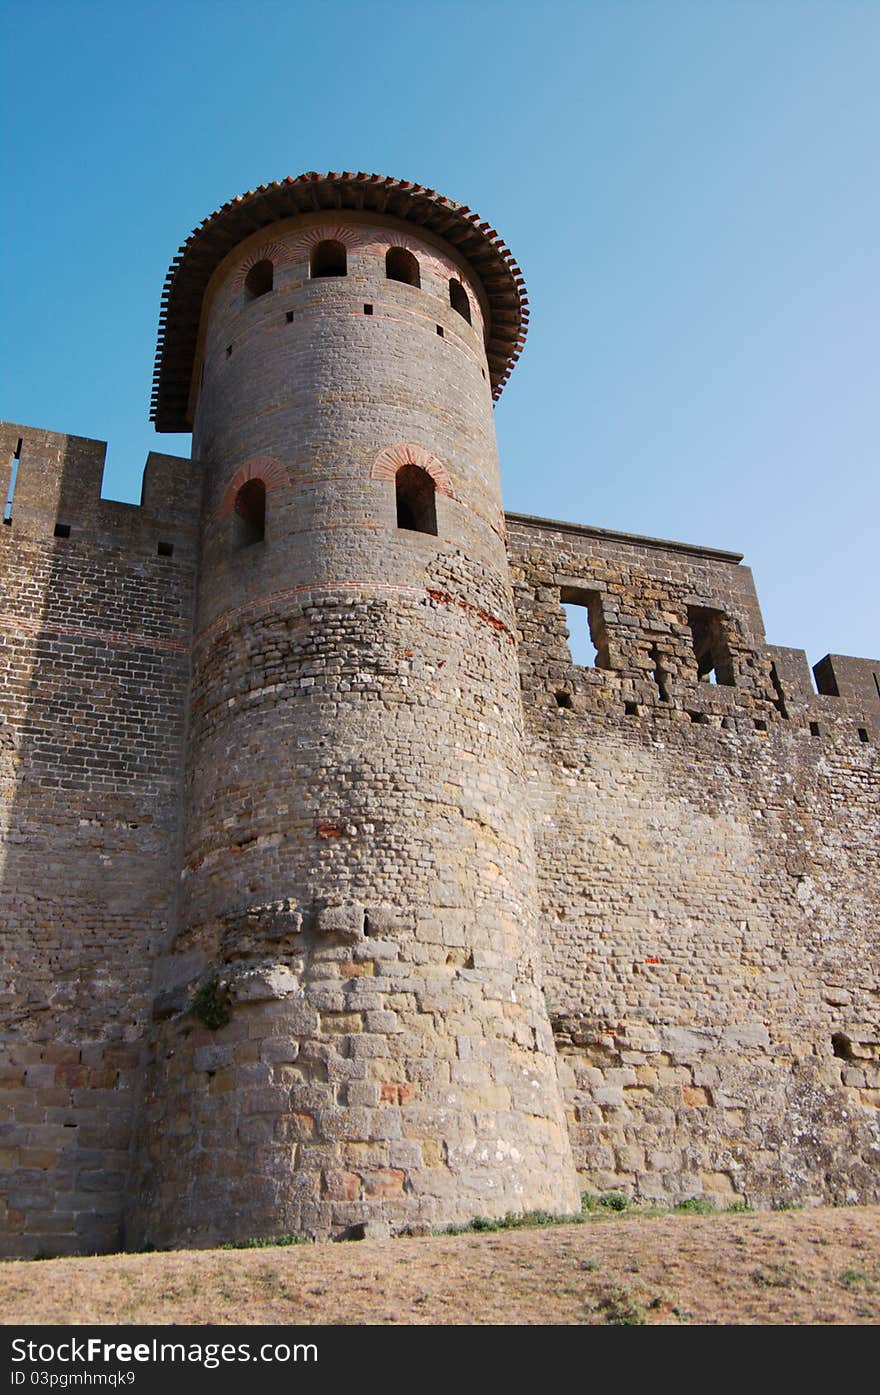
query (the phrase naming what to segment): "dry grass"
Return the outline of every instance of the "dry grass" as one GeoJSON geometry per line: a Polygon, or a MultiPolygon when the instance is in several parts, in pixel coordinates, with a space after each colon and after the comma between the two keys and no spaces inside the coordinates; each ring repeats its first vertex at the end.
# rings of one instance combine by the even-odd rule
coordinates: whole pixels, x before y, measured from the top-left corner
{"type": "Polygon", "coordinates": [[[880,1323],[880,1206],[762,1214],[640,1216],[632,1213],[597,1213],[582,1224],[475,1234],[262,1249],[174,1252],[0,1264],[0,1311],[3,1323],[230,1324],[872,1324],[880,1323]]]}

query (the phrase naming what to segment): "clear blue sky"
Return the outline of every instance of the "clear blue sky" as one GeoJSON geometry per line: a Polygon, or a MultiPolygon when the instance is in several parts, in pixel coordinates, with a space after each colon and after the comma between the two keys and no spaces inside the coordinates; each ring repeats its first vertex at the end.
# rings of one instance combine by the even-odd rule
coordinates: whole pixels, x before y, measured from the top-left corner
{"type": "Polygon", "coordinates": [[[740,550],[754,570],[771,642],[806,648],[812,662],[829,650],[867,656],[880,654],[878,604],[880,284],[880,0],[546,0],[542,3],[255,0],[156,0],[142,4],[4,0],[2,417],[110,441],[104,494],[135,500],[147,450],[189,454],[189,438],[154,435],[147,416],[159,299],[166,266],[188,232],[221,202],[258,184],[309,169],[364,169],[422,182],[474,207],[502,233],[524,270],[533,311],[529,343],[496,411],[507,508],[740,550]]]}

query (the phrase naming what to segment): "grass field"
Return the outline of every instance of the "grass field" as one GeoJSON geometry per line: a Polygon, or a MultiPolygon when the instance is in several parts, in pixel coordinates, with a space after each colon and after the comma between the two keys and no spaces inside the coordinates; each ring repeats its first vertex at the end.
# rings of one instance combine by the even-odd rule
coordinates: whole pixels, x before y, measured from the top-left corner
{"type": "Polygon", "coordinates": [[[614,1324],[877,1324],[880,1320],[880,1206],[759,1213],[645,1213],[636,1208],[617,1211],[600,1205],[579,1224],[531,1224],[417,1238],[103,1256],[0,1264],[0,1311],[3,1323],[101,1324],[614,1324]]]}

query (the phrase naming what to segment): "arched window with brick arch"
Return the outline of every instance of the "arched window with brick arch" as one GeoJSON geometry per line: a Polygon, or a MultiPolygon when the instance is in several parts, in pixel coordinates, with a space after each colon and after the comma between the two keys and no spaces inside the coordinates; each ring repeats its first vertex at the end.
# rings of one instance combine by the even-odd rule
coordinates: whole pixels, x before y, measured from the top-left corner
{"type": "Polygon", "coordinates": [[[471,320],[471,312],[469,299],[466,290],[460,281],[455,278],[450,278],[449,283],[450,306],[470,324],[471,320]]]}
{"type": "Polygon", "coordinates": [[[264,258],[256,262],[249,270],[245,278],[244,285],[245,292],[249,299],[255,299],[272,291],[274,283],[274,269],[272,261],[264,258]]]}
{"type": "Polygon", "coordinates": [[[400,467],[395,477],[397,518],[397,528],[437,536],[436,497],[436,488],[434,480],[428,471],[412,463],[406,463],[400,467]]]}
{"type": "Polygon", "coordinates": [[[313,247],[310,256],[310,274],[311,278],[326,277],[347,276],[347,254],[345,245],[341,242],[334,240],[323,240],[313,247]]]}
{"type": "Polygon", "coordinates": [[[266,496],[266,485],[261,479],[253,478],[244,483],[236,494],[232,514],[232,544],[239,550],[263,541],[265,536],[266,496]]]}
{"type": "Polygon", "coordinates": [[[386,278],[407,284],[416,288],[420,288],[420,270],[419,263],[415,255],[403,247],[396,246],[388,249],[385,260],[386,264],[386,278]]]}

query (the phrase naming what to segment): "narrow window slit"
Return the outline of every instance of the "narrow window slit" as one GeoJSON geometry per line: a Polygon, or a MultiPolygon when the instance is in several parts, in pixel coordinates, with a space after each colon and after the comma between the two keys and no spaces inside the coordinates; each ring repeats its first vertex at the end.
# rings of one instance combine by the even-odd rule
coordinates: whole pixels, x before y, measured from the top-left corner
{"type": "Polygon", "coordinates": [[[12,507],[17,478],[19,462],[21,457],[23,442],[22,438],[18,438],[17,444],[13,454],[8,492],[4,510],[3,523],[11,526],[12,518],[12,507]]]}
{"type": "Polygon", "coordinates": [[[655,642],[651,647],[650,654],[652,666],[652,674],[661,701],[667,704],[670,700],[667,679],[667,675],[658,646],[655,642]]]}
{"type": "Polygon", "coordinates": [[[772,662],[770,673],[771,681],[776,695],[775,704],[782,717],[787,720],[789,714],[785,700],[784,691],[779,676],[776,664],[772,662]]]}

